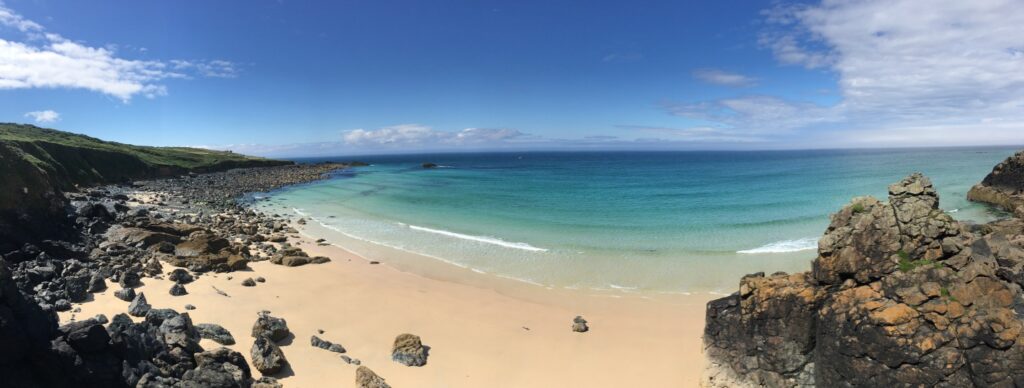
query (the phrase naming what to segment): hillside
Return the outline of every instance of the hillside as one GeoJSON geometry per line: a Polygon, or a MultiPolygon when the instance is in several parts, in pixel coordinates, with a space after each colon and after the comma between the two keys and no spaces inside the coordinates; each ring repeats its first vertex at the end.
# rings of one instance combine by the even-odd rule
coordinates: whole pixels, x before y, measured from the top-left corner
{"type": "Polygon", "coordinates": [[[261,167],[288,164],[292,162],[252,157],[229,152],[180,147],[155,147],[137,146],[105,141],[90,137],[31,125],[11,124],[0,124],[0,237],[0,248],[7,242],[16,243],[30,238],[51,235],[63,220],[65,202],[62,193],[80,186],[122,182],[138,179],[172,176],[189,172],[209,172],[244,167],[261,167]]]}

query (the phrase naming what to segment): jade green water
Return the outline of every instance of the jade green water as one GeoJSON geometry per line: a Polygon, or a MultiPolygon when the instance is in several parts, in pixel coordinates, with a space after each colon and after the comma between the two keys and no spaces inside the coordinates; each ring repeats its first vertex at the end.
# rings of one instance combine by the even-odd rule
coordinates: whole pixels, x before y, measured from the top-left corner
{"type": "Polygon", "coordinates": [[[423,260],[439,260],[481,272],[551,287],[672,292],[728,291],[734,289],[740,275],[757,271],[805,271],[815,254],[816,242],[828,223],[829,215],[858,194],[885,198],[887,185],[918,170],[931,177],[941,196],[942,208],[960,220],[987,221],[1000,215],[964,199],[968,189],[1015,149],[1010,148],[748,152],[491,153],[365,157],[372,166],[353,169],[316,183],[275,191],[262,205],[310,218],[338,236],[423,255],[423,260]],[[420,162],[437,162],[442,168],[422,169],[420,162]]]}

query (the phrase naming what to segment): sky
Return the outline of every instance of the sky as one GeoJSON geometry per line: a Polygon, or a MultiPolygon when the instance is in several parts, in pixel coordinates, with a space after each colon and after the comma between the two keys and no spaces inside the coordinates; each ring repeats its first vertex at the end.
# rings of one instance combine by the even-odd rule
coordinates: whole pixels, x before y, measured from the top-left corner
{"type": "Polygon", "coordinates": [[[0,121],[29,123],[131,144],[208,147],[269,156],[307,156],[448,151],[515,150],[650,150],[783,149],[1024,144],[1024,7],[1016,0],[937,1],[933,0],[715,1],[397,1],[383,0],[318,2],[285,0],[129,1],[0,0],[0,121]]]}

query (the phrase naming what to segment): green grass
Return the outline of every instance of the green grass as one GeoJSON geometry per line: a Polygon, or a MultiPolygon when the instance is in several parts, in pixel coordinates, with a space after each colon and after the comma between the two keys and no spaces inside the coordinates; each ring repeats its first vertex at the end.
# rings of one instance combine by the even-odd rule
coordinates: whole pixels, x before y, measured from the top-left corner
{"type": "Polygon", "coordinates": [[[865,209],[864,205],[860,203],[856,203],[852,205],[852,210],[854,214],[862,213],[866,210],[865,209]]]}
{"type": "MultiPolygon", "coordinates": [[[[182,147],[161,147],[139,146],[106,141],[87,136],[29,125],[0,123],[0,141],[18,143],[24,148],[31,145],[44,149],[53,148],[53,145],[89,150],[110,152],[132,156],[151,166],[166,166],[190,169],[210,167],[226,163],[251,163],[258,164],[262,161],[271,162],[267,159],[248,156],[225,151],[220,151],[182,147]]],[[[30,152],[35,160],[30,160],[35,164],[53,162],[42,160],[39,152],[30,152]]]]}
{"type": "Polygon", "coordinates": [[[923,259],[915,260],[911,260],[910,255],[906,252],[902,250],[897,252],[899,259],[898,267],[901,272],[908,272],[920,267],[929,266],[936,269],[941,268],[943,264],[934,260],[923,259]]]}

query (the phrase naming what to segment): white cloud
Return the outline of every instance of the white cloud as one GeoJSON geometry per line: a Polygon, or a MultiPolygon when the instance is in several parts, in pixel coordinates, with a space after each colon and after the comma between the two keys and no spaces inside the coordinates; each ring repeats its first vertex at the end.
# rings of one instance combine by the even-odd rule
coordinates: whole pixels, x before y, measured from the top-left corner
{"type": "Polygon", "coordinates": [[[725,71],[718,69],[706,68],[704,69],[698,69],[693,72],[693,76],[698,79],[705,82],[720,85],[736,87],[741,87],[752,86],[756,84],[756,79],[740,74],[725,71]]]}
{"type": "Polygon", "coordinates": [[[430,127],[417,124],[403,124],[374,130],[356,129],[348,131],[343,134],[343,140],[350,145],[377,146],[420,146],[457,145],[498,143],[524,136],[518,130],[510,129],[468,128],[458,131],[446,131],[436,130],[430,127]]]}
{"type": "Polygon", "coordinates": [[[187,68],[179,68],[160,61],[126,59],[117,56],[111,44],[104,48],[88,46],[45,31],[44,27],[21,16],[0,2],[0,27],[13,28],[25,34],[25,41],[15,41],[0,39],[0,89],[58,88],[84,89],[109,95],[126,102],[138,95],[150,98],[167,94],[167,89],[160,81],[177,78],[189,78],[190,72],[207,77],[232,77],[238,73],[234,64],[224,61],[192,61],[187,68]]]}
{"type": "Polygon", "coordinates": [[[38,123],[52,123],[57,121],[60,119],[60,115],[58,112],[51,110],[45,110],[41,111],[26,112],[25,117],[29,117],[38,123]]]}
{"type": "Polygon", "coordinates": [[[1016,123],[1024,122],[1024,9],[1017,0],[981,0],[946,2],[923,0],[823,0],[820,4],[779,6],[764,12],[767,27],[760,38],[760,43],[771,51],[779,63],[829,71],[835,75],[841,100],[829,107],[772,97],[749,96],[690,104],[668,104],[671,113],[692,118],[706,120],[742,131],[761,132],[801,130],[810,133],[827,123],[830,129],[841,128],[846,134],[863,133],[877,145],[915,145],[919,141],[947,138],[950,145],[966,139],[969,144],[992,143],[1003,141],[1024,142],[1024,133],[1016,123]],[[990,137],[962,136],[970,133],[987,133],[990,137]],[[883,136],[882,129],[899,135],[883,136]]]}

